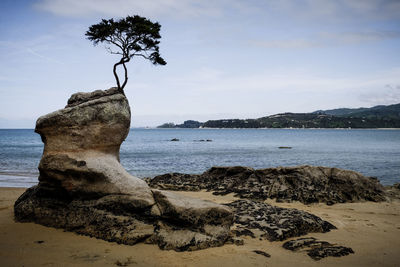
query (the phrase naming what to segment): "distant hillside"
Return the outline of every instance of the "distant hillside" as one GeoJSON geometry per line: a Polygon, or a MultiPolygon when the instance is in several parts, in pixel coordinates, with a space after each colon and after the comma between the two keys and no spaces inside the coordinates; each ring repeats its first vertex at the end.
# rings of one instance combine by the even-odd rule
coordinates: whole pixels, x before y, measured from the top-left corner
{"type": "Polygon", "coordinates": [[[396,104],[392,105],[385,106],[383,105],[375,106],[371,108],[360,108],[354,109],[344,108],[328,110],[319,110],[312,113],[314,114],[324,114],[337,116],[344,117],[352,117],[376,119],[385,118],[391,118],[395,119],[400,117],[400,104],[396,104]]]}
{"type": "Polygon", "coordinates": [[[318,110],[311,113],[316,114],[324,114],[336,116],[348,115],[348,114],[360,112],[368,110],[370,108],[354,108],[356,109],[348,108],[338,108],[340,109],[322,110],[318,110]]]}
{"type": "Polygon", "coordinates": [[[211,120],[203,123],[195,121],[185,121],[184,124],[178,125],[170,123],[159,126],[161,128],[197,128],[201,127],[208,128],[400,128],[400,104],[385,106],[377,106],[370,108],[363,108],[351,109],[347,108],[328,110],[320,110],[310,113],[287,113],[277,114],[256,119],[233,119],[211,120]]]}

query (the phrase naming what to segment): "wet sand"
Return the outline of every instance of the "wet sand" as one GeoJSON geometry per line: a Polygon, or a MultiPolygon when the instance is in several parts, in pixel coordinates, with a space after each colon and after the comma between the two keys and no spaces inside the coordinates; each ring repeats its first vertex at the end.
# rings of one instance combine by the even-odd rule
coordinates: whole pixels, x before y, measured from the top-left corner
{"type": "MultiPolygon", "coordinates": [[[[339,229],[326,233],[312,233],[307,236],[353,248],[355,254],[338,258],[330,257],[315,261],[304,253],[288,251],[282,248],[283,242],[272,242],[244,237],[245,244],[241,246],[231,245],[191,252],[162,251],[156,245],[138,244],[134,246],[121,245],[83,236],[57,229],[46,227],[32,223],[16,223],[13,219],[13,203],[26,190],[22,188],[0,188],[0,266],[7,266],[219,266],[368,266],[399,266],[400,258],[400,201],[376,203],[371,202],[339,204],[328,206],[324,204],[305,205],[300,203],[278,203],[271,201],[266,201],[277,206],[301,209],[319,216],[335,225],[339,229]],[[271,254],[270,258],[254,253],[253,250],[261,250],[271,254]]],[[[227,203],[236,199],[231,195],[223,196],[215,196],[208,192],[175,192],[181,194],[210,200],[220,203],[227,203]]]]}

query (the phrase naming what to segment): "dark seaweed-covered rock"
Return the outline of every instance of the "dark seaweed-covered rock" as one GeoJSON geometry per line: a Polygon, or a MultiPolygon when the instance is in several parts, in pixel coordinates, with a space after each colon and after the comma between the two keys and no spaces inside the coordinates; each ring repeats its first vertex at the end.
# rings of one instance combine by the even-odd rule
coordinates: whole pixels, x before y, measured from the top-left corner
{"type": "Polygon", "coordinates": [[[262,255],[269,258],[270,257],[272,256],[266,252],[259,250],[253,250],[253,252],[257,254],[262,255]]]}
{"type": "Polygon", "coordinates": [[[247,200],[238,200],[226,205],[234,210],[235,217],[234,222],[238,225],[238,229],[233,232],[238,236],[247,235],[247,236],[264,238],[270,241],[281,241],[291,237],[300,236],[312,232],[320,232],[324,233],[336,228],[335,226],[310,213],[294,209],[281,208],[260,202],[247,200]]]}
{"type": "Polygon", "coordinates": [[[346,256],[350,254],[353,254],[354,252],[351,248],[342,246],[330,245],[331,246],[313,248],[307,252],[307,256],[308,255],[315,260],[319,260],[323,258],[331,256],[335,257],[339,257],[346,256]]]}
{"type": "Polygon", "coordinates": [[[232,230],[232,233],[236,235],[238,237],[245,236],[249,236],[253,238],[255,238],[256,237],[254,233],[250,230],[248,229],[244,229],[240,228],[238,229],[232,230]]]}
{"type": "Polygon", "coordinates": [[[200,176],[195,174],[191,175],[192,174],[170,173],[159,175],[152,179],[150,178],[143,179],[152,187],[159,189],[165,190],[184,191],[199,191],[204,188],[204,184],[199,183],[200,176]]]}
{"type": "Polygon", "coordinates": [[[171,190],[189,190],[193,191],[204,190],[212,191],[216,194],[222,195],[233,193],[237,196],[243,198],[264,200],[268,198],[275,199],[282,202],[299,201],[306,204],[320,202],[330,204],[363,201],[382,201],[386,200],[386,195],[383,187],[376,178],[366,177],[357,172],[335,168],[310,166],[305,166],[272,168],[255,170],[251,168],[238,166],[234,167],[214,167],[199,175],[195,175],[176,173],[166,174],[155,177],[148,182],[151,187],[163,189],[167,188],[171,190]]]}
{"type": "Polygon", "coordinates": [[[315,260],[319,260],[329,256],[338,257],[344,256],[355,253],[351,248],[342,246],[335,245],[325,241],[321,241],[316,239],[312,237],[307,238],[302,238],[285,242],[282,246],[286,249],[294,251],[305,251],[309,256],[315,260]]]}

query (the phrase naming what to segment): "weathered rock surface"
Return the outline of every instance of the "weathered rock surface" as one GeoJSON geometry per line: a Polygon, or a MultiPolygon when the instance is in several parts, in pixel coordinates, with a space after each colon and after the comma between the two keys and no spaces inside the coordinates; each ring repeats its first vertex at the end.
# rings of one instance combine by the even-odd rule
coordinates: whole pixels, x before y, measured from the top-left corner
{"type": "Polygon", "coordinates": [[[39,165],[39,184],[27,190],[16,202],[14,206],[15,220],[22,222],[34,222],[75,232],[107,240],[131,245],[143,241],[157,244],[164,249],[173,249],[178,251],[199,249],[223,245],[230,236],[230,227],[233,222],[233,215],[229,208],[214,203],[182,196],[158,190],[153,190],[142,180],[129,174],[119,163],[119,148],[129,132],[130,120],[130,109],[126,97],[118,92],[115,87],[105,91],[100,90],[89,93],[79,93],[72,95],[65,108],[41,117],[37,121],[35,132],[40,134],[45,146],[42,158],[39,165]]]}
{"type": "Polygon", "coordinates": [[[248,200],[238,200],[225,205],[231,207],[235,214],[234,222],[238,225],[236,230],[232,231],[238,236],[246,235],[255,238],[262,238],[271,241],[281,241],[291,237],[301,236],[311,232],[328,232],[336,227],[330,223],[312,214],[296,209],[281,208],[260,202],[248,200]]]}
{"type": "Polygon", "coordinates": [[[394,184],[389,186],[385,186],[385,192],[389,199],[394,200],[400,200],[400,183],[396,183],[394,184]]]}
{"type": "Polygon", "coordinates": [[[158,189],[181,190],[187,190],[196,191],[204,189],[215,192],[214,194],[224,194],[233,193],[242,198],[257,199],[264,200],[268,198],[286,202],[295,201],[299,201],[306,204],[318,202],[323,202],[329,204],[363,201],[384,201],[386,197],[383,187],[376,178],[366,177],[357,172],[335,168],[309,166],[305,166],[272,168],[255,170],[251,168],[238,166],[234,167],[214,167],[199,175],[194,175],[177,173],[173,173],[157,176],[152,179],[148,180],[150,186],[158,189]]]}
{"type": "Polygon", "coordinates": [[[332,244],[328,242],[318,240],[312,237],[302,238],[285,242],[282,246],[286,249],[294,251],[305,251],[309,256],[315,260],[319,260],[325,257],[331,256],[336,257],[346,256],[347,255],[355,253],[351,248],[332,244]]]}
{"type": "Polygon", "coordinates": [[[136,194],[137,191],[141,191],[141,198],[146,197],[150,202],[152,198],[150,190],[143,180],[130,175],[119,163],[119,149],[129,132],[130,122],[130,111],[129,104],[125,96],[119,93],[115,87],[105,91],[95,91],[91,93],[79,93],[72,95],[66,108],[59,110],[41,117],[37,121],[35,131],[40,134],[44,144],[44,151],[39,166],[39,181],[50,185],[65,188],[70,194],[87,195],[91,193],[98,195],[117,194],[136,194]]]}

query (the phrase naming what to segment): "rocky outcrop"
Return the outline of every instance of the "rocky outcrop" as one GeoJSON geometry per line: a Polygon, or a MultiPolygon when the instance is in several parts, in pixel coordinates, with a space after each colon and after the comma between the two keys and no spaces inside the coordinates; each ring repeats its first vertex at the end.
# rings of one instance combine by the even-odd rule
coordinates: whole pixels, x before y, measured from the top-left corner
{"type": "Polygon", "coordinates": [[[234,210],[235,216],[235,222],[237,225],[237,229],[232,231],[238,236],[246,235],[252,237],[266,239],[270,241],[281,241],[291,237],[301,236],[311,232],[328,232],[336,227],[330,223],[312,214],[296,209],[281,208],[260,202],[247,200],[238,200],[226,205],[234,210]]]}
{"type": "Polygon", "coordinates": [[[261,169],[256,170],[251,168],[238,166],[236,167],[214,167],[199,175],[193,175],[177,173],[164,174],[147,180],[150,186],[158,189],[181,190],[187,190],[196,191],[204,189],[221,195],[232,193],[242,198],[265,200],[268,198],[283,202],[299,201],[306,204],[318,202],[323,202],[329,204],[363,201],[383,201],[387,198],[383,187],[376,178],[366,177],[357,172],[335,168],[308,166],[284,167],[261,169]]]}
{"type": "Polygon", "coordinates": [[[44,144],[43,155],[39,165],[39,180],[41,184],[47,184],[52,187],[63,187],[69,194],[81,197],[93,194],[99,196],[110,194],[136,194],[140,191],[140,198],[146,198],[149,202],[153,201],[151,192],[147,186],[141,179],[132,176],[119,164],[119,149],[129,132],[130,122],[130,111],[129,104],[125,96],[119,93],[116,87],[105,91],[97,91],[90,93],[78,93],[71,96],[65,108],[41,117],[37,121],[35,131],[40,134],[44,144]]]}
{"type": "Polygon", "coordinates": [[[89,93],[78,93],[71,96],[65,108],[41,117],[37,121],[35,132],[40,133],[44,146],[43,155],[39,165],[39,184],[27,190],[16,202],[14,207],[15,219],[21,222],[34,222],[75,232],[107,240],[131,245],[143,241],[157,244],[164,249],[173,249],[178,251],[202,249],[212,246],[221,246],[228,240],[234,216],[228,207],[210,202],[186,197],[158,190],[153,190],[142,180],[127,173],[119,162],[119,147],[128,134],[130,123],[130,109],[126,97],[118,92],[115,87],[105,91],[100,90],[89,93]]]}
{"type": "Polygon", "coordinates": [[[302,238],[285,242],[282,246],[286,249],[294,251],[303,251],[307,253],[311,258],[315,260],[319,260],[323,258],[331,256],[336,257],[340,257],[345,256],[350,254],[354,254],[354,252],[351,248],[338,245],[332,244],[326,241],[322,241],[315,239],[317,238],[310,237],[306,238],[302,238]]]}

